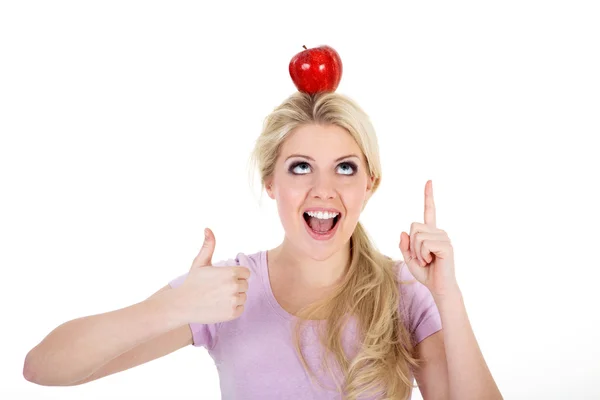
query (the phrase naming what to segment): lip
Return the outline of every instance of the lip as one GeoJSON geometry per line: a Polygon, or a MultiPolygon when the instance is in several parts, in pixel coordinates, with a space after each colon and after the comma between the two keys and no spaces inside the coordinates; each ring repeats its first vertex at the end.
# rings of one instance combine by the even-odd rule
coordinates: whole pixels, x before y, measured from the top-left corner
{"type": "Polygon", "coordinates": [[[331,239],[336,233],[338,228],[341,224],[342,217],[342,213],[338,210],[333,208],[319,207],[311,207],[304,210],[301,215],[301,218],[306,229],[309,235],[314,239],[320,241],[326,241],[331,239]],[[325,234],[319,234],[313,231],[308,224],[308,223],[304,218],[304,213],[309,211],[316,212],[320,211],[325,212],[325,211],[330,212],[338,213],[338,220],[335,225],[333,229],[325,234]]]}

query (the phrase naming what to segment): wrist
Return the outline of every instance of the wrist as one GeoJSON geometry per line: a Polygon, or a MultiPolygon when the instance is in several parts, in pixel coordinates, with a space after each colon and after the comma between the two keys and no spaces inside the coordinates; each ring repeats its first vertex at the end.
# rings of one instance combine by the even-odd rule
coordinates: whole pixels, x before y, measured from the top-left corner
{"type": "Polygon", "coordinates": [[[171,288],[147,299],[146,301],[154,310],[156,312],[163,316],[169,329],[174,329],[188,323],[188,319],[181,299],[180,292],[177,288],[171,288]]]}
{"type": "Polygon", "coordinates": [[[454,283],[446,288],[444,291],[437,293],[432,293],[433,298],[438,306],[444,303],[451,302],[462,301],[462,293],[457,283],[454,283]]]}

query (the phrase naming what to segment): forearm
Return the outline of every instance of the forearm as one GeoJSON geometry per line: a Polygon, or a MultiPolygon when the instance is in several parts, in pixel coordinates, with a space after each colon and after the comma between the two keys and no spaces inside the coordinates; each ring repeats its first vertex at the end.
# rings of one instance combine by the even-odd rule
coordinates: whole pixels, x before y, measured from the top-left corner
{"type": "Polygon", "coordinates": [[[442,297],[435,298],[436,304],[440,312],[442,323],[448,371],[449,379],[450,399],[463,400],[473,399],[482,400],[503,399],[501,394],[491,374],[482,354],[469,321],[461,290],[457,287],[442,297]]]}
{"type": "Polygon", "coordinates": [[[118,310],[101,314],[80,318],[64,323],[52,331],[43,341],[30,351],[25,360],[24,373],[38,384],[51,386],[68,385],[85,378],[93,373],[103,365],[127,351],[144,342],[178,327],[185,323],[176,311],[174,291],[168,291],[135,304],[118,310]]]}

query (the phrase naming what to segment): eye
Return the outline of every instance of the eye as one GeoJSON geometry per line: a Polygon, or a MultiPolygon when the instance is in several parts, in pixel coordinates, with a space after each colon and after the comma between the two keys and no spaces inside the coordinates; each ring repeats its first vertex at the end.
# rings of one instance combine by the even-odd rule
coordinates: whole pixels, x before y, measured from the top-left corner
{"type": "Polygon", "coordinates": [[[289,169],[289,171],[293,173],[298,175],[305,174],[309,172],[310,172],[310,167],[308,163],[304,162],[299,162],[292,164],[289,169]]]}
{"type": "Polygon", "coordinates": [[[354,175],[356,172],[357,168],[355,164],[351,162],[343,162],[338,165],[338,169],[341,174],[346,175],[354,175]]]}

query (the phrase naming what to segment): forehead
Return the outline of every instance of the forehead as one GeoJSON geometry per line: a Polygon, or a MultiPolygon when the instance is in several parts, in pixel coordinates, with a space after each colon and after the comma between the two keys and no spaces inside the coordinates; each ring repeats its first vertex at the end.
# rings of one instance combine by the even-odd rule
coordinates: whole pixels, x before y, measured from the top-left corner
{"type": "Polygon", "coordinates": [[[296,128],[286,139],[281,148],[281,156],[286,157],[291,154],[300,154],[309,156],[315,159],[335,159],[339,157],[354,154],[362,157],[360,148],[354,139],[347,130],[336,125],[322,125],[310,124],[296,128]]]}

